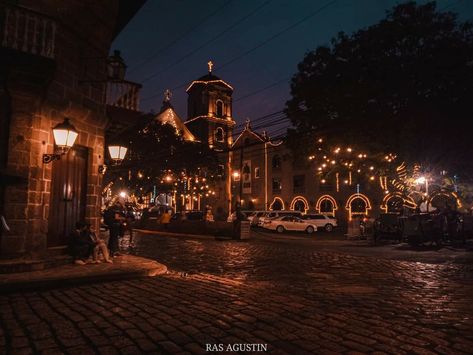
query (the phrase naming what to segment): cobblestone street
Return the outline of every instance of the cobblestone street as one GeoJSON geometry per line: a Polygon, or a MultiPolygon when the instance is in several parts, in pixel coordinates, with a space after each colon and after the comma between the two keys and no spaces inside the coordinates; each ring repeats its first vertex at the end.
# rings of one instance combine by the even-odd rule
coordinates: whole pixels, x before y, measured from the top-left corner
{"type": "Polygon", "coordinates": [[[297,243],[276,243],[260,239],[247,242],[199,240],[159,237],[147,234],[137,234],[135,254],[155,259],[168,266],[170,273],[159,277],[0,296],[0,349],[7,353],[81,354],[98,353],[204,353],[208,344],[229,344],[252,343],[267,344],[269,353],[339,353],[351,351],[389,353],[473,353],[473,267],[469,264],[446,263],[431,264],[392,260],[338,253],[334,251],[318,251],[317,244],[297,243]]]}

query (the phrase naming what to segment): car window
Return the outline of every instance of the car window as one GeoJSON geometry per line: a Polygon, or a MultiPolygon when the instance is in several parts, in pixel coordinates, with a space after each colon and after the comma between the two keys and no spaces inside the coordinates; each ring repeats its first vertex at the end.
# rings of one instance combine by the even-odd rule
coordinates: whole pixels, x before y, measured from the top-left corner
{"type": "Polygon", "coordinates": [[[315,219],[313,220],[320,219],[324,219],[326,218],[322,215],[308,215],[308,219],[315,219]]]}
{"type": "Polygon", "coordinates": [[[282,221],[292,221],[292,217],[290,216],[286,216],[282,218],[282,221]]]}

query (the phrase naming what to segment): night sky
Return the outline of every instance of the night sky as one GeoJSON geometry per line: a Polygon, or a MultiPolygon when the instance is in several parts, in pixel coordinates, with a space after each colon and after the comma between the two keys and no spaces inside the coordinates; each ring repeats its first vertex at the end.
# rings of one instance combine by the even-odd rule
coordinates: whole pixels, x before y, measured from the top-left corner
{"type": "MultiPolygon", "coordinates": [[[[207,62],[211,59],[214,63],[213,73],[226,81],[234,87],[233,115],[238,124],[248,118],[253,119],[281,110],[289,96],[289,81],[306,52],[329,42],[340,30],[349,33],[377,22],[384,17],[385,11],[400,2],[393,0],[206,0],[176,0],[170,1],[148,0],[112,45],[112,49],[120,49],[128,66],[127,79],[143,84],[141,96],[141,110],[146,112],[152,109],[159,111],[165,89],[171,89],[173,96],[171,102],[180,116],[186,118],[187,84],[207,73],[207,62]],[[253,95],[246,96],[273,84],[271,88],[253,95]],[[263,43],[261,47],[252,49],[263,43]]],[[[460,20],[472,19],[473,11],[473,0],[438,0],[438,8],[459,13],[460,20]]]]}

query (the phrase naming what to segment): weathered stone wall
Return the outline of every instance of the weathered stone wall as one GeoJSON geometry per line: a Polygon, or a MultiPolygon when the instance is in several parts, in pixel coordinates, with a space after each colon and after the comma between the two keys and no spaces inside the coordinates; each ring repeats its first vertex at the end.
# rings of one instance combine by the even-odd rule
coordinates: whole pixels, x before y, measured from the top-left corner
{"type": "Polygon", "coordinates": [[[112,40],[118,1],[85,2],[67,1],[19,1],[20,5],[26,6],[40,13],[44,13],[53,17],[58,16],[54,60],[45,60],[28,54],[22,55],[35,66],[29,73],[26,67],[11,67],[6,81],[11,99],[11,118],[8,151],[7,172],[28,179],[26,184],[7,187],[4,198],[6,215],[11,231],[2,237],[1,257],[38,257],[46,252],[48,225],[55,221],[48,221],[50,207],[52,170],[53,162],[49,164],[42,164],[42,154],[54,152],[52,128],[67,116],[79,132],[76,144],[88,148],[87,195],[86,218],[97,229],[99,228],[101,196],[101,177],[98,170],[104,159],[104,131],[107,120],[105,114],[105,83],[80,82],[89,80],[102,81],[106,80],[105,61],[112,40]],[[51,69],[50,73],[38,74],[41,68],[51,69]],[[44,66],[36,65],[39,61],[45,61],[44,66]]]}

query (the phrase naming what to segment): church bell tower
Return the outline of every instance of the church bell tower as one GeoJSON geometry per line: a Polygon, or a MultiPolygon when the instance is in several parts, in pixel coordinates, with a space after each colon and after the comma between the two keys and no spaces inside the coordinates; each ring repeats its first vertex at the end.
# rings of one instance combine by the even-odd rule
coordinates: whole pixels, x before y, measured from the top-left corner
{"type": "Polygon", "coordinates": [[[208,63],[208,74],[192,82],[187,89],[188,97],[188,113],[186,125],[196,138],[203,143],[206,141],[210,148],[218,150],[222,150],[231,146],[232,142],[232,134],[235,123],[232,117],[232,98],[233,88],[227,83],[212,73],[213,64],[210,60],[208,63]]]}

